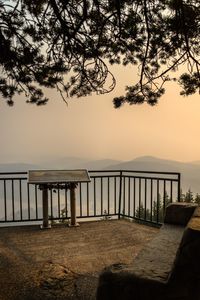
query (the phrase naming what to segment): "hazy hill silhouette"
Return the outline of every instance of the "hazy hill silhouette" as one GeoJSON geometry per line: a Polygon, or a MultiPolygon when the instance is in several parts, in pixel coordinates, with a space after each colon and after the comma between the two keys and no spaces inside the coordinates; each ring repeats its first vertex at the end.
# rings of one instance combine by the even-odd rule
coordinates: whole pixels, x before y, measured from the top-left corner
{"type": "Polygon", "coordinates": [[[16,163],[8,163],[0,164],[0,172],[25,171],[32,169],[74,169],[85,168],[89,170],[131,170],[154,171],[158,171],[162,172],[166,171],[171,172],[180,172],[182,176],[181,180],[182,188],[185,193],[189,188],[195,193],[200,192],[200,161],[186,163],[172,160],[168,160],[154,157],[150,156],[142,156],[129,161],[122,161],[109,159],[95,160],[91,160],[73,157],[67,157],[58,159],[50,160],[40,164],[16,163]]]}
{"type": "Polygon", "coordinates": [[[182,188],[184,192],[188,190],[189,188],[195,193],[199,192],[200,194],[200,164],[194,162],[188,163],[181,162],[172,160],[167,160],[154,157],[150,156],[145,156],[143,157],[139,157],[130,161],[122,162],[124,163],[117,164],[114,166],[108,166],[107,169],[113,169],[136,170],[148,171],[173,172],[180,172],[181,174],[181,178],[182,188]]]}

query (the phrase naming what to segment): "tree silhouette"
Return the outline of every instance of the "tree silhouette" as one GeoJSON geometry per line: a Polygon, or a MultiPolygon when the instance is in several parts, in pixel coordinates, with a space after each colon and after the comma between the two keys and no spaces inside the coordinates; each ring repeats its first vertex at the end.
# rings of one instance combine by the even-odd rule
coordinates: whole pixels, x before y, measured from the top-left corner
{"type": "Polygon", "coordinates": [[[200,204],[200,194],[198,193],[197,192],[194,200],[195,204],[196,202],[199,206],[200,204]]]}
{"type": "Polygon", "coordinates": [[[160,195],[162,194],[158,194],[158,197],[153,200],[152,207],[152,211],[148,208],[145,209],[143,203],[139,204],[141,205],[137,207],[135,213],[135,217],[142,220],[151,221],[158,223],[162,223],[164,219],[165,210],[166,208],[172,201],[169,196],[166,190],[165,189],[163,196],[160,195]]]}
{"type": "Polygon", "coordinates": [[[139,208],[139,205],[136,209],[135,213],[135,217],[142,220],[149,220],[147,221],[151,220],[151,216],[150,209],[148,208],[145,209],[144,205],[142,204],[144,203],[141,203],[139,208]]]}
{"type": "Polygon", "coordinates": [[[25,93],[28,103],[45,104],[48,100],[44,95],[45,88],[56,88],[65,101],[68,96],[80,96],[91,95],[94,91],[98,94],[107,93],[115,89],[116,81],[109,69],[109,64],[120,64],[125,65],[130,64],[138,66],[139,82],[126,88],[126,95],[114,98],[114,107],[119,107],[124,103],[134,104],[147,102],[151,105],[156,104],[165,91],[164,83],[177,79],[182,88],[181,95],[189,95],[199,91],[200,85],[199,62],[200,0],[76,0],[19,0],[7,1],[0,1],[0,64],[1,68],[0,85],[0,93],[7,101],[9,105],[13,105],[13,97],[18,93],[25,93]],[[188,71],[178,78],[171,75],[171,71],[177,71],[182,64],[186,66],[188,71]]]}
{"type": "Polygon", "coordinates": [[[187,189],[189,190],[186,192],[184,201],[189,203],[194,202],[193,195],[193,191],[192,193],[191,189],[187,189]]]}

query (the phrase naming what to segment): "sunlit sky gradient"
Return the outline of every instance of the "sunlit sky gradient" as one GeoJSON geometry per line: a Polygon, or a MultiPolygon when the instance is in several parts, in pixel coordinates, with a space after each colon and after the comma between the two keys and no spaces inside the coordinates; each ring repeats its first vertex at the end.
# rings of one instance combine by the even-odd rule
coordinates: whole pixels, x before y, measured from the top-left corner
{"type": "Polygon", "coordinates": [[[57,158],[70,156],[94,159],[110,158],[124,160],[131,160],[138,156],[149,155],[182,161],[200,160],[200,99],[199,94],[185,98],[179,95],[180,89],[175,83],[169,85],[166,94],[154,108],[147,105],[126,105],[117,110],[113,108],[112,98],[123,94],[125,85],[129,85],[136,82],[136,69],[129,67],[122,67],[118,66],[113,68],[117,81],[117,87],[112,93],[100,96],[94,95],[90,97],[69,99],[67,107],[55,90],[49,90],[50,101],[46,106],[38,107],[26,103],[23,96],[18,97],[14,107],[10,108],[2,100],[0,104],[0,130],[1,137],[0,162],[27,162],[31,163],[53,158],[57,158]]]}

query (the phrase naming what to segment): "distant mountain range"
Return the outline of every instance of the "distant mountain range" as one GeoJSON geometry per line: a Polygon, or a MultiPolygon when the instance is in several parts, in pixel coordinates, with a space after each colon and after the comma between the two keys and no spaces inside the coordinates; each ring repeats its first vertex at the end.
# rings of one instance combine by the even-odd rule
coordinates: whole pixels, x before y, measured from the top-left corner
{"type": "Polygon", "coordinates": [[[109,159],[97,160],[90,160],[78,158],[71,157],[67,157],[61,159],[49,161],[44,162],[39,164],[17,163],[0,163],[0,172],[12,172],[20,171],[18,172],[36,169],[79,169],[98,170],[102,170],[108,167],[111,168],[118,164],[122,163],[122,161],[109,159]]]}
{"type": "MultiPolygon", "coordinates": [[[[189,188],[195,193],[200,193],[200,162],[198,163],[193,162],[189,163],[180,162],[171,160],[167,160],[149,156],[145,156],[143,157],[139,157],[133,160],[125,162],[112,166],[112,169],[137,170],[149,171],[170,172],[180,172],[181,174],[181,183],[182,189],[185,193],[189,188]]],[[[109,165],[107,169],[110,169],[109,165]]]]}
{"type": "Polygon", "coordinates": [[[24,163],[0,163],[0,172],[24,172],[28,170],[35,169],[40,169],[40,166],[39,165],[24,163]]]}
{"type": "Polygon", "coordinates": [[[182,188],[185,193],[189,188],[195,193],[200,193],[200,161],[195,161],[187,163],[180,162],[171,160],[167,160],[154,157],[150,156],[142,156],[144,157],[139,157],[130,161],[122,161],[109,159],[97,160],[90,160],[72,157],[68,157],[56,160],[48,161],[37,165],[33,164],[19,163],[8,163],[0,164],[0,172],[25,171],[32,169],[78,169],[85,168],[89,170],[142,170],[142,171],[179,172],[181,173],[181,180],[182,188]]]}

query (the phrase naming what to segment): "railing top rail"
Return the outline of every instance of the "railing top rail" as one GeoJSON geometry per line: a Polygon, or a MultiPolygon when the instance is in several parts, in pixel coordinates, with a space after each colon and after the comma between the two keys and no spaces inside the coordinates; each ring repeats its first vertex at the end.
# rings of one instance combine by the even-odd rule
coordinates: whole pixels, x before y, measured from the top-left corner
{"type": "Polygon", "coordinates": [[[0,176],[0,181],[9,180],[27,180],[27,177],[3,177],[1,178],[0,176]]]}
{"type": "Polygon", "coordinates": [[[27,172],[25,171],[21,171],[23,172],[0,172],[0,176],[3,175],[27,175],[27,172]]]}
{"type": "Polygon", "coordinates": [[[178,178],[164,177],[157,177],[147,176],[131,175],[123,175],[123,178],[131,178],[140,179],[155,180],[170,181],[178,182],[179,180],[178,178]]]}
{"type": "MultiPolygon", "coordinates": [[[[155,178],[157,179],[159,177],[152,177],[155,175],[172,176],[176,176],[176,178],[173,178],[165,177],[159,179],[164,179],[179,180],[181,175],[181,173],[179,172],[168,172],[152,171],[132,170],[88,170],[89,174],[91,174],[91,177],[105,177],[112,176],[114,177],[119,176],[126,177],[124,176],[131,177],[142,177],[146,178],[148,176],[148,178],[155,178]],[[139,176],[135,174],[146,174],[147,176],[139,176]]],[[[0,179],[11,179],[13,175],[22,175],[20,176],[28,175],[28,172],[22,171],[20,172],[0,172],[0,179]],[[11,176],[9,177],[2,177],[4,176],[11,176]]],[[[16,177],[16,179],[20,179],[20,177],[16,177]]],[[[25,177],[21,178],[24,179],[24,178],[25,177]]]]}
{"type": "Polygon", "coordinates": [[[125,172],[133,173],[137,173],[150,174],[157,174],[172,175],[178,175],[178,176],[182,173],[178,172],[168,172],[162,171],[164,172],[158,171],[149,171],[133,170],[122,170],[123,174],[125,172]]]}
{"type": "Polygon", "coordinates": [[[112,173],[110,172],[118,173],[125,172],[138,173],[142,173],[146,174],[144,173],[153,174],[158,174],[175,175],[179,175],[182,173],[178,172],[168,172],[162,171],[164,172],[160,171],[150,171],[134,170],[127,170],[123,169],[125,170],[90,170],[87,172],[96,173],[100,173],[98,172],[103,173],[112,173]]]}
{"type": "Polygon", "coordinates": [[[110,172],[115,173],[119,173],[123,171],[121,170],[88,170],[88,172],[93,173],[112,173],[110,172]]]}
{"type": "Polygon", "coordinates": [[[132,170],[92,170],[87,172],[91,173],[90,174],[91,178],[100,177],[122,177],[137,178],[150,179],[154,179],[174,181],[179,181],[181,177],[181,173],[177,172],[168,172],[152,171],[132,170]]]}

